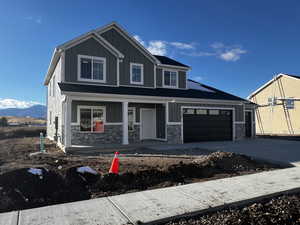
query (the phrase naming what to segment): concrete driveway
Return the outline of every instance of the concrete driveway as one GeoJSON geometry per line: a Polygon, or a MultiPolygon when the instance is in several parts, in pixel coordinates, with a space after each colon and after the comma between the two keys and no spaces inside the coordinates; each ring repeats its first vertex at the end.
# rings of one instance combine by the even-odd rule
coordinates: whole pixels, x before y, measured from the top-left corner
{"type": "MultiPolygon", "coordinates": [[[[182,149],[184,153],[188,153],[188,149],[194,148],[198,148],[207,150],[212,151],[225,151],[243,154],[258,158],[264,159],[275,162],[281,162],[285,163],[294,164],[300,166],[300,141],[281,140],[275,139],[269,139],[258,138],[254,139],[248,139],[232,142],[233,141],[215,142],[206,142],[185,144],[178,146],[173,145],[154,147],[155,148],[160,148],[160,150],[170,150],[175,148],[182,149]]],[[[203,154],[203,152],[199,151],[199,154],[203,154]]],[[[195,150],[192,151],[195,153],[195,150]]]]}

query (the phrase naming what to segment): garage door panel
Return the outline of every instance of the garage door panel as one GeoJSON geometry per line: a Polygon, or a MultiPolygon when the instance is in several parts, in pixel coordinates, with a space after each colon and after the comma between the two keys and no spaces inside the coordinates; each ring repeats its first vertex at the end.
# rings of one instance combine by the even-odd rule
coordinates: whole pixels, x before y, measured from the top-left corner
{"type": "MultiPolygon", "coordinates": [[[[208,114],[204,115],[193,113],[195,114],[183,114],[183,128],[184,142],[188,142],[211,141],[215,141],[232,140],[232,114],[231,110],[222,110],[216,115],[212,115],[208,114]]],[[[215,114],[217,110],[213,110],[215,114]]],[[[192,110],[188,113],[193,112],[192,110]]]]}

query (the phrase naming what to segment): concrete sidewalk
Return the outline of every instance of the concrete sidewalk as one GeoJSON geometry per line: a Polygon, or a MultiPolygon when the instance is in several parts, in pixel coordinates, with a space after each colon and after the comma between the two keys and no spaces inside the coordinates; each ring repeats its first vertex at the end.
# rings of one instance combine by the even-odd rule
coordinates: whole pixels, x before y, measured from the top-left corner
{"type": "Polygon", "coordinates": [[[300,167],[291,168],[241,176],[179,186],[153,190],[145,191],[83,201],[51,206],[0,214],[0,225],[87,225],[113,225],[136,224],[140,222],[147,224],[155,224],[156,222],[166,221],[172,218],[187,215],[191,215],[219,209],[225,206],[242,204],[287,192],[300,191],[300,167]]]}

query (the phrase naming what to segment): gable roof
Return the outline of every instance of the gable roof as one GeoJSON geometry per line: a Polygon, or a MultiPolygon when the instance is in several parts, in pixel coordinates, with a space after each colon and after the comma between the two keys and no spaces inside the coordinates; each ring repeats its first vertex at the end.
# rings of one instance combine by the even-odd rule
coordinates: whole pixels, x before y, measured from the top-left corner
{"type": "Polygon", "coordinates": [[[95,39],[110,51],[117,57],[124,58],[124,56],[121,52],[108,42],[105,38],[101,36],[101,32],[102,33],[110,29],[114,29],[122,35],[139,50],[155,64],[157,65],[178,67],[184,69],[191,69],[188,66],[178,62],[170,58],[163,56],[157,56],[153,55],[141,44],[134,38],[123,28],[118,24],[116,22],[112,22],[112,23],[96,29],[90,31],[60,45],[55,48],[48,68],[44,82],[44,86],[48,84],[54,71],[56,65],[60,58],[63,51],[91,37],[95,39]]]}
{"type": "Polygon", "coordinates": [[[285,74],[287,76],[294,77],[292,78],[300,79],[300,76],[295,75],[285,74]]]}
{"type": "Polygon", "coordinates": [[[252,98],[252,97],[260,92],[271,84],[275,81],[279,79],[283,76],[292,77],[290,78],[300,79],[300,76],[288,74],[280,73],[275,76],[274,77],[274,78],[270,80],[259,88],[250,94],[247,98],[248,99],[252,98]]]}
{"type": "Polygon", "coordinates": [[[46,86],[51,78],[51,77],[57,63],[60,58],[62,52],[74,46],[75,45],[80,43],[90,38],[92,38],[99,42],[103,46],[107,49],[114,55],[119,58],[124,58],[124,55],[101,36],[97,34],[94,30],[91,31],[86,33],[78,37],[64,43],[60,45],[55,48],[47,71],[44,83],[46,86]]]}
{"type": "Polygon", "coordinates": [[[190,67],[177,61],[165,56],[157,55],[152,55],[159,60],[161,64],[166,65],[177,66],[182,67],[186,67],[187,69],[190,68],[190,67]]]}
{"type": "Polygon", "coordinates": [[[95,29],[95,33],[96,32],[101,35],[103,33],[111,29],[115,29],[118,32],[126,39],[132,44],[139,50],[154,63],[159,63],[159,62],[146,48],[124,29],[122,26],[115,22],[111,22],[111,23],[102,27],[95,29]]]}
{"type": "Polygon", "coordinates": [[[249,101],[241,98],[227,93],[211,87],[201,84],[208,89],[212,90],[212,92],[193,89],[176,89],[158,88],[154,89],[148,88],[130,87],[122,86],[119,87],[103,86],[100,87],[96,85],[77,84],[71,83],[59,83],[59,86],[62,92],[79,92],[83,93],[104,94],[129,95],[152,96],[162,97],[185,98],[195,98],[204,99],[221,100],[238,101],[247,102],[249,101]]]}

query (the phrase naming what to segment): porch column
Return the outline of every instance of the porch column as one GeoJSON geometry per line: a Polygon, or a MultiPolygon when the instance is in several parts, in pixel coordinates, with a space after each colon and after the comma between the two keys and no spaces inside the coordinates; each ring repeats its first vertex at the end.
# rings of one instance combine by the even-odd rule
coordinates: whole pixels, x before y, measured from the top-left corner
{"type": "Polygon", "coordinates": [[[64,125],[65,131],[64,133],[65,137],[65,148],[67,148],[71,146],[71,106],[72,100],[68,97],[66,98],[65,107],[65,127],[64,125]]]}
{"type": "Polygon", "coordinates": [[[123,121],[123,135],[122,144],[127,145],[129,143],[128,140],[128,102],[122,102],[122,107],[123,117],[122,115],[123,121]]]}

